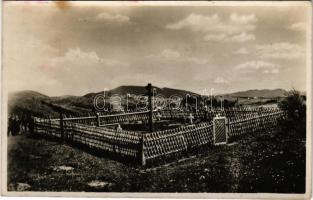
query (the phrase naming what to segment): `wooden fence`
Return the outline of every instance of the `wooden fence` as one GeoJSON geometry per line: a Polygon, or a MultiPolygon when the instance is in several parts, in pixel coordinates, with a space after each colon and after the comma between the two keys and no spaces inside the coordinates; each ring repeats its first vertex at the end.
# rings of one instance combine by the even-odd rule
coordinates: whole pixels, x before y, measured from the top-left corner
{"type": "MultiPolygon", "coordinates": [[[[153,112],[153,119],[168,120],[187,120],[191,114],[194,120],[198,120],[203,122],[207,122],[212,121],[215,116],[226,116],[230,121],[234,121],[239,120],[243,118],[257,117],[263,114],[269,114],[279,112],[279,109],[269,108],[255,108],[251,109],[245,108],[229,108],[224,110],[212,110],[206,111],[202,110],[197,112],[193,111],[169,110],[162,110],[153,112]]],[[[101,113],[92,115],[84,116],[66,116],[63,121],[68,121],[92,126],[99,125],[103,125],[117,123],[121,123],[137,121],[144,121],[148,120],[149,111],[142,112],[125,113],[113,114],[103,114],[101,113]]],[[[53,121],[59,121],[58,117],[57,119],[50,119],[53,121]]]]}
{"type": "Polygon", "coordinates": [[[237,119],[233,121],[230,121],[228,125],[229,127],[229,132],[228,134],[230,138],[232,137],[244,135],[248,133],[250,134],[255,133],[262,131],[272,131],[276,128],[278,124],[278,120],[283,118],[284,116],[284,112],[280,111],[276,111],[278,112],[261,114],[258,116],[253,116],[246,118],[237,119]]]}
{"type": "Polygon", "coordinates": [[[35,119],[35,133],[40,135],[44,137],[48,137],[58,139],[71,144],[87,147],[98,152],[103,153],[108,153],[114,156],[122,157],[126,157],[129,161],[133,161],[137,162],[137,158],[139,157],[142,152],[142,144],[141,140],[142,136],[139,132],[135,132],[122,130],[122,131],[110,129],[109,128],[92,126],[70,122],[64,122],[62,130],[60,123],[56,121],[47,120],[41,119],[35,119]]]}
{"type": "Polygon", "coordinates": [[[183,153],[203,145],[208,145],[212,144],[213,136],[212,127],[213,127],[211,123],[203,123],[195,125],[183,126],[175,129],[144,134],[144,146],[143,144],[144,150],[144,159],[149,160],[158,160],[163,158],[170,157],[174,154],[179,153],[183,153]]]}
{"type": "MultiPolygon", "coordinates": [[[[99,126],[95,126],[92,122],[93,117],[77,118],[65,118],[60,120],[52,119],[35,119],[35,133],[45,137],[49,137],[61,139],[66,142],[84,146],[90,149],[97,150],[116,157],[128,158],[129,161],[140,162],[143,166],[148,162],[152,162],[178,156],[185,153],[205,145],[210,145],[214,144],[213,139],[214,135],[212,119],[214,113],[206,113],[209,121],[191,125],[186,125],[173,129],[149,133],[121,130],[117,130],[99,126]]],[[[225,128],[227,136],[232,139],[242,135],[254,133],[266,130],[266,131],[273,130],[277,125],[277,121],[284,116],[283,112],[276,110],[255,111],[245,110],[229,110],[217,112],[218,116],[224,116],[228,119],[225,128]]],[[[104,118],[110,118],[111,121],[107,120],[106,122],[117,122],[133,120],[145,120],[146,113],[135,113],[129,117],[124,115],[118,116],[105,116],[104,118]]],[[[191,114],[187,112],[163,112],[164,119],[171,119],[181,117],[186,117],[191,114]]],[[[199,116],[195,115],[196,119],[204,116],[200,114],[199,116]]],[[[94,118],[99,121],[100,116],[94,118]]]]}

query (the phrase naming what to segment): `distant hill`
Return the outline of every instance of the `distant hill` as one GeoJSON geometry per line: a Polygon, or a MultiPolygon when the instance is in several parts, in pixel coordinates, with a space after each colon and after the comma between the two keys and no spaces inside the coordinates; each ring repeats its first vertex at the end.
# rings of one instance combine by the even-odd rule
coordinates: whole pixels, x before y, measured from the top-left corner
{"type": "MultiPolygon", "coordinates": [[[[120,86],[118,87],[108,91],[109,96],[112,95],[126,95],[127,93],[129,94],[140,95],[144,95],[146,92],[145,86],[120,86]]],[[[152,87],[154,88],[158,91],[161,89],[157,87],[152,87]]]]}
{"type": "MultiPolygon", "coordinates": [[[[104,93],[103,91],[95,93],[89,93],[85,95],[81,96],[74,96],[68,95],[56,97],[50,97],[46,95],[39,93],[35,91],[22,91],[18,92],[9,94],[9,101],[8,105],[9,113],[31,113],[38,116],[58,116],[57,112],[47,105],[42,101],[54,104],[59,106],[63,108],[64,113],[71,114],[81,114],[93,111],[93,105],[94,97],[98,94],[104,93]]],[[[270,98],[279,97],[285,97],[286,91],[281,89],[277,89],[273,90],[263,89],[265,90],[250,90],[232,93],[230,94],[225,94],[225,99],[229,100],[238,97],[246,98],[249,97],[253,98],[256,97],[270,98]]],[[[108,91],[107,90],[107,95],[110,96],[115,94],[119,95],[123,98],[122,102],[125,103],[125,98],[126,94],[140,95],[144,95],[146,92],[145,86],[121,86],[108,91]]],[[[155,87],[156,93],[157,94],[163,95],[168,98],[172,95],[179,95],[183,97],[187,94],[191,95],[200,96],[200,95],[189,91],[170,88],[163,88],[155,87]]]]}
{"type": "Polygon", "coordinates": [[[18,114],[23,113],[29,113],[37,115],[42,116],[46,113],[54,113],[54,111],[49,107],[40,103],[43,101],[49,101],[50,97],[34,91],[20,91],[22,92],[18,92],[9,94],[8,103],[8,108],[9,114],[12,113],[18,114]]]}
{"type": "Polygon", "coordinates": [[[226,94],[226,96],[235,97],[248,97],[252,98],[256,97],[261,98],[270,98],[281,97],[285,97],[287,92],[286,90],[280,89],[272,89],[274,90],[266,89],[256,90],[258,89],[254,90],[250,90],[237,92],[229,94],[226,94]]]}
{"type": "Polygon", "coordinates": [[[85,112],[90,109],[84,109],[84,107],[92,105],[85,103],[86,104],[80,103],[86,99],[79,97],[68,96],[58,97],[50,97],[46,95],[33,91],[20,91],[22,92],[17,92],[9,94],[8,101],[8,110],[9,114],[15,113],[16,114],[27,114],[27,113],[38,116],[58,116],[58,112],[42,102],[52,103],[58,105],[62,107],[65,113],[70,114],[77,114],[81,112],[85,112]]]}
{"type": "MultiPolygon", "coordinates": [[[[55,97],[50,97],[35,91],[22,91],[9,94],[9,100],[8,107],[9,113],[31,113],[38,116],[43,116],[47,115],[52,116],[58,116],[58,112],[54,110],[47,105],[42,102],[51,103],[62,107],[64,113],[71,114],[80,114],[93,111],[93,105],[94,97],[99,94],[103,94],[103,91],[95,93],[89,93],[85,95],[81,96],[77,96],[67,95],[55,97]]],[[[105,92],[108,96],[119,95],[123,98],[126,94],[139,95],[145,95],[146,91],[145,86],[121,86],[105,92]]],[[[157,95],[163,95],[168,98],[172,95],[179,95],[185,98],[186,94],[199,96],[198,94],[188,91],[169,88],[162,88],[154,87],[157,95]]],[[[122,102],[125,103],[125,100],[122,102]]]]}
{"type": "Polygon", "coordinates": [[[168,88],[165,87],[161,89],[160,93],[167,97],[171,97],[170,96],[175,94],[176,95],[181,95],[179,96],[185,97],[187,94],[195,96],[200,96],[199,94],[192,92],[184,90],[183,90],[168,88]]]}
{"type": "MultiPolygon", "coordinates": [[[[144,86],[120,86],[111,90],[105,91],[106,95],[110,96],[115,95],[124,95],[128,94],[141,95],[145,94],[146,90],[144,86]]],[[[89,93],[85,95],[83,97],[92,98],[99,94],[103,94],[104,91],[100,91],[102,92],[93,93],[89,93]]],[[[154,87],[157,89],[160,89],[156,87],[154,87]]]]}
{"type": "MultiPolygon", "coordinates": [[[[116,95],[120,95],[122,96],[127,94],[138,95],[145,95],[147,91],[146,92],[145,86],[120,86],[118,87],[113,89],[105,92],[109,96],[116,95]]],[[[155,89],[156,95],[163,95],[168,98],[169,97],[173,95],[179,95],[185,98],[186,94],[198,96],[200,95],[196,93],[184,90],[175,89],[171,88],[165,88],[167,87],[162,88],[156,87],[152,87],[155,89]]],[[[96,96],[98,94],[104,93],[103,92],[102,90],[101,92],[95,93],[90,93],[83,96],[88,98],[96,96]]]]}
{"type": "Polygon", "coordinates": [[[35,98],[43,99],[48,98],[50,97],[48,96],[35,91],[30,90],[26,90],[24,91],[17,92],[13,93],[10,93],[9,96],[11,101],[14,100],[25,100],[35,98]]]}

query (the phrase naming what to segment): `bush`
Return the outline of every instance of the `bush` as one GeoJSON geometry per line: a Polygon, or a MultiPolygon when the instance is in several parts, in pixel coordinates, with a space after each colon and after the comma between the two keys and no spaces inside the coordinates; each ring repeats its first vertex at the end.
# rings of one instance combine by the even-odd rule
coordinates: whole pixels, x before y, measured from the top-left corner
{"type": "Polygon", "coordinates": [[[288,134],[295,134],[301,137],[305,138],[306,132],[306,105],[305,101],[306,99],[304,95],[301,95],[299,91],[293,90],[289,92],[288,91],[287,97],[280,102],[278,106],[284,111],[286,112],[286,118],[280,122],[280,127],[284,133],[288,134]]]}

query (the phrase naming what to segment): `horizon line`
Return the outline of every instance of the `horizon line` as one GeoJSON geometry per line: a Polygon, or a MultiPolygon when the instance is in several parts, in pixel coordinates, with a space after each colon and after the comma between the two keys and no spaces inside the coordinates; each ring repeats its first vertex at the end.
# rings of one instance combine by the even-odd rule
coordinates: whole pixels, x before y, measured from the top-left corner
{"type": "MultiPolygon", "coordinates": [[[[23,90],[8,91],[7,93],[8,95],[16,93],[28,91],[32,92],[36,92],[49,97],[56,97],[69,96],[73,96],[80,97],[84,96],[88,94],[95,93],[100,93],[100,91],[96,92],[88,92],[84,94],[80,95],[67,94],[55,95],[50,95],[40,91],[31,89],[25,89],[23,90]]],[[[287,92],[294,89],[300,92],[305,93],[306,93],[306,90],[300,90],[293,88],[288,89],[282,88],[274,88],[270,89],[268,88],[264,88],[260,89],[254,88],[255,89],[237,90],[232,91],[225,93],[217,93],[213,95],[227,95],[240,92],[245,92],[255,90],[284,90],[287,92]]],[[[205,95],[197,93],[199,92],[195,92],[185,89],[180,89],[169,87],[164,87],[152,86],[161,89],[168,88],[166,89],[171,89],[184,91],[196,94],[203,96],[207,96],[205,95]]],[[[109,91],[117,88],[125,86],[132,87],[145,87],[145,85],[123,85],[116,87],[104,91],[109,91]]]]}

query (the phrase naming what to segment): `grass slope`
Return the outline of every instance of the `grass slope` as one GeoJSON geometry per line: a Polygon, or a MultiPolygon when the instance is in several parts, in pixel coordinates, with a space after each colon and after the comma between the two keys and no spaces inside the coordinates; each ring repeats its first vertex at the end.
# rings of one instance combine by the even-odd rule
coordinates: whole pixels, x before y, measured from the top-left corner
{"type": "Polygon", "coordinates": [[[195,157],[181,162],[174,162],[167,166],[162,166],[150,169],[133,166],[128,166],[119,162],[95,156],[69,146],[42,139],[34,139],[23,136],[9,137],[8,185],[10,190],[15,190],[17,183],[28,183],[33,191],[96,191],[119,192],[258,192],[293,193],[304,193],[305,183],[305,143],[300,139],[294,136],[282,136],[278,134],[263,133],[253,136],[248,136],[234,145],[214,147],[195,157]],[[104,187],[99,189],[90,187],[87,183],[94,180],[103,181],[108,184],[104,187]],[[55,171],[54,168],[63,165],[74,167],[72,171],[55,171]]]}

